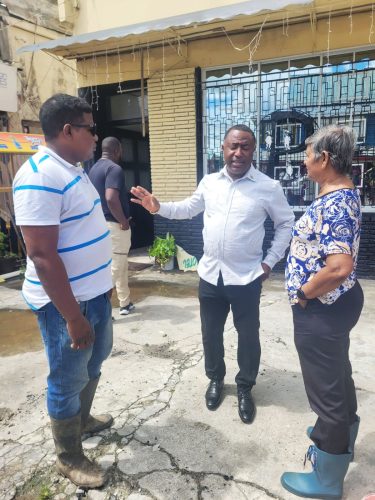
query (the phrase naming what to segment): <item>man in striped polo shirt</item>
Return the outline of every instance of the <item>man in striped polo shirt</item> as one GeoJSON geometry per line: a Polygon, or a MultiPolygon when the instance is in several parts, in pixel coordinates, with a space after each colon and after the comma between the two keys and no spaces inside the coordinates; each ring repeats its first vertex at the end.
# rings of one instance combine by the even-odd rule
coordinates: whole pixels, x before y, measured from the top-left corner
{"type": "Polygon", "coordinates": [[[112,346],[112,330],[110,292],[112,288],[111,273],[111,243],[98,194],[79,163],[93,157],[97,139],[91,108],[84,99],[57,93],[43,104],[40,111],[40,121],[48,147],[43,147],[20,168],[14,180],[13,191],[16,222],[21,228],[27,251],[27,265],[23,287],[23,297],[37,316],[49,364],[47,403],[57,455],[57,470],[74,483],[85,488],[99,487],[105,483],[105,475],[100,467],[86,458],[82,449],[81,434],[97,432],[111,425],[113,420],[110,415],[92,416],[90,410],[100,375],[102,362],[109,356],[112,346]]]}

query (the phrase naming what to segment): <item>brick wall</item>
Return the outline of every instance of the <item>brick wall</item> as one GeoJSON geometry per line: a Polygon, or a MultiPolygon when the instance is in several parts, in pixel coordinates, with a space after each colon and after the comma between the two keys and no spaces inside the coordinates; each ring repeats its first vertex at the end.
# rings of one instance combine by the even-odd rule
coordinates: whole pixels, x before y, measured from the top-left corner
{"type": "Polygon", "coordinates": [[[164,81],[160,75],[156,78],[148,79],[148,101],[150,140],[152,189],[154,194],[162,201],[173,201],[180,200],[188,196],[196,189],[197,183],[196,140],[195,68],[181,70],[169,71],[165,74],[164,81]]]}
{"type": "MultiPolygon", "coordinates": [[[[202,230],[203,222],[202,214],[190,220],[180,221],[172,220],[168,220],[158,216],[155,217],[155,235],[165,235],[168,231],[175,236],[177,244],[183,247],[189,253],[196,256],[198,259],[202,256],[203,250],[202,230]]],[[[357,272],[359,278],[368,278],[375,279],[375,213],[364,213],[363,218],[360,249],[357,272]]],[[[273,237],[273,224],[271,220],[267,218],[265,226],[264,252],[268,248],[273,237]]],[[[275,266],[274,272],[284,273],[285,265],[285,258],[275,266]]],[[[296,219],[303,215],[300,213],[296,213],[296,219]]]]}
{"type": "Polygon", "coordinates": [[[202,236],[203,220],[203,214],[199,214],[199,215],[190,220],[169,220],[155,215],[154,224],[154,230],[155,236],[164,236],[168,231],[175,236],[176,243],[189,253],[199,259],[203,253],[203,240],[202,236]]]}

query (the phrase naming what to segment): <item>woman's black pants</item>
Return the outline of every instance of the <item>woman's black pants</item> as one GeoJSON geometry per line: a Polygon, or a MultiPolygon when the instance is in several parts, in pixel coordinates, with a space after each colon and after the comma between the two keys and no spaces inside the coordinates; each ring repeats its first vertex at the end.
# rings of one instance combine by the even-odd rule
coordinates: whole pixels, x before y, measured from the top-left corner
{"type": "Polygon", "coordinates": [[[233,322],[238,334],[237,358],[239,369],[235,379],[239,391],[249,390],[255,384],[259,369],[261,350],[259,338],[259,307],[262,284],[260,277],[246,285],[230,285],[224,286],[221,272],[216,286],[201,279],[199,285],[199,295],[203,344],[205,357],[205,369],[207,377],[212,380],[223,380],[226,373],[223,338],[224,327],[230,308],[233,315],[233,322]]]}
{"type": "Polygon", "coordinates": [[[294,338],[300,361],[304,383],[308,399],[311,407],[318,417],[310,437],[320,450],[333,454],[342,454],[348,451],[350,426],[357,420],[357,404],[355,388],[352,376],[352,370],[349,358],[349,334],[359,319],[363,305],[363,293],[361,287],[357,281],[354,286],[340,297],[333,305],[322,304],[318,299],[308,301],[306,308],[302,308],[299,304],[292,306],[294,326],[294,338]]]}

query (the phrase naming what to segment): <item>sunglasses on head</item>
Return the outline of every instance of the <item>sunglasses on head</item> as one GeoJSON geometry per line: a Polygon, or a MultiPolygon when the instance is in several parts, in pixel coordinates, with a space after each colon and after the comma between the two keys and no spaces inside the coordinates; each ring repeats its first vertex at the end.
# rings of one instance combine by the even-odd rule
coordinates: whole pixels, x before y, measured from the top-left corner
{"type": "Polygon", "coordinates": [[[89,131],[92,135],[93,136],[95,136],[97,131],[97,127],[96,124],[91,125],[87,124],[69,124],[73,127],[80,128],[84,128],[89,131]]]}

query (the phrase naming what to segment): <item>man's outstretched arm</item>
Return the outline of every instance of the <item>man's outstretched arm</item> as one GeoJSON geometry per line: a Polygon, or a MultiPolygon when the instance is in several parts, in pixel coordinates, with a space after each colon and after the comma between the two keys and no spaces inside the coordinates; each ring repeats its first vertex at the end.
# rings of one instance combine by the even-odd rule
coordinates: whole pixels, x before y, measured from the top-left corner
{"type": "Polygon", "coordinates": [[[153,214],[159,213],[158,214],[169,219],[190,219],[201,212],[205,209],[205,205],[202,186],[203,180],[193,194],[193,195],[181,201],[173,202],[167,202],[163,203],[159,202],[155,196],[144,188],[140,186],[134,187],[130,190],[134,198],[131,198],[131,201],[140,205],[153,214]]]}

